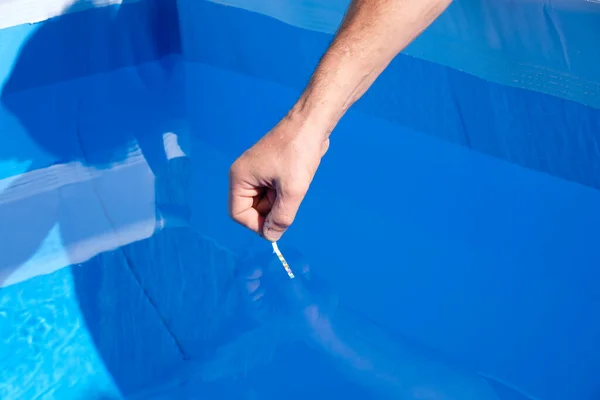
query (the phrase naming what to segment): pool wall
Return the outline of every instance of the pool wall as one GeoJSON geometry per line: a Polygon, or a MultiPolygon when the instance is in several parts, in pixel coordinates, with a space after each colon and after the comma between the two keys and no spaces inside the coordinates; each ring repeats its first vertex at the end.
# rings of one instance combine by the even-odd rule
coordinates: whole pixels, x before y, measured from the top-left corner
{"type": "MultiPolygon", "coordinates": [[[[598,156],[600,149],[596,133],[600,123],[596,111],[579,103],[599,107],[600,90],[600,50],[592,38],[600,36],[599,22],[600,6],[587,2],[566,4],[531,1],[515,2],[469,1],[457,1],[438,21],[386,70],[356,108],[367,113],[508,161],[590,186],[599,187],[600,163],[598,156]]],[[[224,1],[241,7],[260,8],[267,16],[262,17],[241,10],[230,10],[221,17],[199,24],[187,16],[210,13],[223,8],[207,2],[181,2],[180,6],[185,35],[183,43],[187,59],[238,71],[301,90],[342,16],[347,2],[336,1],[329,4],[330,9],[315,2],[300,3],[295,7],[285,2],[279,7],[269,7],[263,1],[224,1]],[[295,25],[283,24],[269,15],[276,16],[295,25]],[[204,37],[219,37],[215,41],[200,40],[204,37]]]]}
{"type": "MultiPolygon", "coordinates": [[[[226,215],[227,168],[237,155],[274,125],[294,101],[328,43],[346,4],[333,1],[327,9],[313,1],[270,8],[266,2],[238,2],[232,7],[205,1],[151,0],[78,10],[39,24],[25,24],[54,15],[30,16],[10,25],[4,17],[0,38],[1,132],[5,132],[0,163],[0,208],[2,255],[3,354],[7,360],[2,398],[22,398],[53,389],[55,397],[68,399],[100,393],[109,398],[136,393],[170,376],[189,358],[200,358],[224,331],[206,310],[217,309],[227,315],[232,298],[220,298],[219,284],[230,280],[234,256],[262,243],[231,222],[226,215]],[[157,232],[155,205],[186,185],[191,186],[190,223],[210,241],[157,232]],[[49,305],[47,298],[69,309],[49,326],[56,355],[22,344],[23,353],[13,354],[15,328],[46,319],[31,314],[31,301],[49,305]],[[186,143],[166,156],[175,161],[183,151],[194,164],[194,182],[171,182],[162,187],[160,169],[151,160],[153,144],[140,151],[146,139],[160,137],[168,154],[170,132],[186,143]],[[43,384],[10,372],[19,369],[46,376],[43,384]],[[199,286],[205,274],[215,277],[212,286],[199,286]],[[59,347],[80,352],[56,356],[59,347]],[[77,360],[66,367],[59,357],[77,360]],[[176,274],[164,266],[178,264],[176,274]],[[59,365],[64,374],[53,376],[59,365]],[[74,125],[73,114],[83,118],[74,125]]],[[[438,23],[396,60],[333,132],[332,144],[295,224],[281,244],[300,248],[321,265],[321,272],[338,290],[342,302],[391,330],[412,338],[487,375],[541,399],[594,399],[598,392],[597,370],[600,366],[600,324],[597,318],[600,159],[599,54],[591,39],[600,27],[599,5],[593,3],[497,2],[457,1],[438,23]],[[509,12],[520,17],[517,34],[507,22],[509,12]]]]}

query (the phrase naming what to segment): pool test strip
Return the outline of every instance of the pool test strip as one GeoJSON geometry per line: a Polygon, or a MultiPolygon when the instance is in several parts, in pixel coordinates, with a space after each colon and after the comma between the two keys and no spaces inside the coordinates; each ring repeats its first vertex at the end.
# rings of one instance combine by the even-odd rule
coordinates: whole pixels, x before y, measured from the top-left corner
{"type": "Polygon", "coordinates": [[[272,242],[273,252],[276,254],[287,273],[290,279],[294,279],[295,277],[291,269],[280,251],[276,242],[272,242]]]}

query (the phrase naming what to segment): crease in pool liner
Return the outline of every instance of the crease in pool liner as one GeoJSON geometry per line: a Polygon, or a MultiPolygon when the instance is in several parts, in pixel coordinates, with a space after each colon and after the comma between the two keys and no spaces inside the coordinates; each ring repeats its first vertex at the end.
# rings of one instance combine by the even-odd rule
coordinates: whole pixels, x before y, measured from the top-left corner
{"type": "MultiPolygon", "coordinates": [[[[189,359],[180,341],[170,327],[165,317],[161,313],[157,304],[153,299],[145,286],[144,286],[140,277],[135,270],[131,261],[125,251],[121,248],[118,250],[123,254],[127,268],[132,275],[136,283],[141,290],[144,296],[161,322],[161,324],[173,341],[182,359],[185,360],[189,359]]],[[[79,118],[82,100],[80,98],[77,104],[77,109],[75,121],[75,131],[77,140],[84,159],[86,159],[86,152],[81,139],[80,121],[79,118]]],[[[117,236],[119,231],[115,228],[115,224],[106,208],[102,199],[97,190],[96,184],[92,181],[91,185],[104,215],[106,219],[112,227],[117,236]]]]}
{"type": "Polygon", "coordinates": [[[542,399],[534,396],[524,390],[509,382],[503,379],[498,378],[492,375],[487,374],[479,372],[481,376],[489,381],[495,382],[510,389],[523,396],[528,400],[542,400],[542,399]]]}
{"type": "MultiPolygon", "coordinates": [[[[309,344],[305,338],[291,321],[278,320],[270,322],[243,334],[235,340],[225,344],[218,349],[215,358],[202,363],[194,361],[188,361],[177,374],[177,379],[166,382],[162,385],[137,394],[133,398],[140,399],[150,396],[164,395],[187,386],[197,384],[202,385],[224,380],[234,380],[246,378],[251,371],[265,366],[271,363],[279,347],[293,343],[303,343],[316,350],[313,344],[309,344]]],[[[365,343],[378,344],[384,343],[390,340],[395,341],[386,334],[382,337],[382,327],[358,313],[349,320],[356,322],[356,319],[371,326],[361,336],[365,343]]],[[[529,395],[513,385],[502,380],[482,373],[475,372],[464,376],[469,379],[464,382],[466,390],[471,384],[478,388],[477,377],[489,381],[493,381],[514,391],[524,398],[531,400],[540,400],[529,395]]],[[[416,366],[428,370],[432,368],[437,369],[438,362],[426,359],[421,359],[417,356],[418,360],[425,361],[425,365],[417,362],[416,366]]],[[[411,355],[407,355],[408,360],[412,359],[411,355]]],[[[426,373],[421,377],[426,379],[426,373]]],[[[342,312],[347,315],[348,310],[342,312]]],[[[418,380],[421,375],[416,375],[418,380]]],[[[489,394],[496,391],[492,390],[489,394]]]]}

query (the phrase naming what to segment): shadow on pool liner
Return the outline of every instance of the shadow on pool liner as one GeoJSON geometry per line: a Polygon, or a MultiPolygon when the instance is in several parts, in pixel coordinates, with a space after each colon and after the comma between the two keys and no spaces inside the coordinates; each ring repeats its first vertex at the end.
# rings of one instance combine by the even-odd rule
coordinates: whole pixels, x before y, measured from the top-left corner
{"type": "Polygon", "coordinates": [[[108,172],[116,165],[126,163],[131,157],[132,147],[137,147],[155,175],[159,176],[168,162],[163,146],[163,135],[167,132],[179,133],[185,110],[183,103],[183,75],[175,58],[168,55],[179,53],[178,34],[177,19],[175,5],[161,0],[152,0],[121,6],[99,8],[70,14],[34,25],[11,28],[2,33],[9,39],[13,29],[18,39],[20,30],[33,30],[22,45],[1,93],[1,105],[9,118],[2,121],[2,129],[7,129],[0,156],[5,163],[0,172],[1,177],[13,179],[0,193],[0,216],[4,222],[0,230],[0,238],[10,251],[0,261],[0,288],[3,281],[33,256],[54,226],[62,224],[66,211],[60,208],[60,196],[75,196],[64,189],[62,193],[51,185],[64,185],[85,175],[89,177],[108,172]],[[19,206],[5,206],[16,198],[20,200],[19,206]],[[26,232],[14,227],[26,225],[26,232]],[[26,171],[19,170],[23,164],[28,166],[26,171]]]}

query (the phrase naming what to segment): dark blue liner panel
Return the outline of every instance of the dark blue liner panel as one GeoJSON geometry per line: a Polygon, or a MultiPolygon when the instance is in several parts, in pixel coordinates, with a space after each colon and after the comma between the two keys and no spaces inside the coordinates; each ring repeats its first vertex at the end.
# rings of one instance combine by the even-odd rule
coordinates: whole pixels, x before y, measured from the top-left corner
{"type": "MultiPolygon", "coordinates": [[[[396,58],[364,97],[356,104],[356,108],[421,132],[426,133],[523,166],[596,188],[600,188],[600,111],[574,102],[536,92],[495,84],[453,69],[404,55],[396,58]]],[[[200,15],[205,16],[198,23],[198,32],[195,37],[216,38],[194,44],[194,60],[290,86],[300,90],[306,83],[317,62],[331,40],[331,35],[300,29],[259,14],[200,1],[200,15]]]]}
{"type": "Polygon", "coordinates": [[[92,9],[68,14],[34,25],[22,25],[0,31],[0,49],[5,46],[11,46],[22,41],[21,37],[28,34],[28,38],[19,50],[18,61],[12,68],[12,72],[2,91],[2,95],[46,85],[142,63],[157,60],[167,55],[181,53],[176,2],[168,0],[146,0],[129,4],[92,9]]]}

